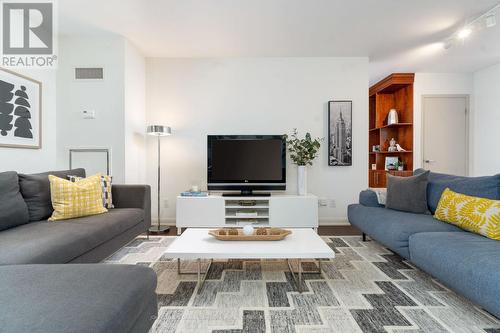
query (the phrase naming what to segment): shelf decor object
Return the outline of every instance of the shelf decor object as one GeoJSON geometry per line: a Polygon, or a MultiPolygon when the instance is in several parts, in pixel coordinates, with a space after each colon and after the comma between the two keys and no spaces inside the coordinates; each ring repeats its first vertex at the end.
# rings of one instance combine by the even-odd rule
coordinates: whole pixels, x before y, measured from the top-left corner
{"type": "Polygon", "coordinates": [[[172,132],[170,127],[161,125],[151,125],[147,127],[147,134],[153,136],[157,136],[157,150],[158,154],[157,159],[158,163],[157,168],[157,225],[150,228],[149,232],[158,234],[170,231],[168,226],[162,226],[160,222],[161,204],[160,206],[161,176],[161,168],[160,164],[161,160],[161,137],[171,135],[172,132]]]}
{"type": "Polygon", "coordinates": [[[297,193],[300,195],[305,195],[307,192],[307,170],[305,165],[299,165],[297,168],[297,193]]]}
{"type": "Polygon", "coordinates": [[[369,187],[376,188],[386,188],[386,173],[398,176],[411,176],[413,168],[413,93],[414,73],[393,73],[369,88],[369,122],[368,163],[369,187]],[[386,159],[393,162],[398,161],[397,166],[394,170],[386,171],[386,159]],[[404,166],[404,170],[398,170],[400,165],[404,166]],[[379,151],[373,147],[380,147],[379,151]],[[374,170],[372,165],[377,166],[374,170]],[[401,146],[405,150],[400,150],[401,146]]]}
{"type": "Polygon", "coordinates": [[[255,231],[254,228],[254,227],[250,224],[243,226],[243,234],[247,236],[253,235],[255,231]]]}
{"type": "Polygon", "coordinates": [[[398,118],[398,114],[396,109],[391,109],[388,114],[387,120],[387,124],[389,125],[393,125],[398,123],[399,122],[398,118]]]}
{"type": "Polygon", "coordinates": [[[222,229],[210,230],[209,234],[219,240],[226,241],[277,241],[283,239],[292,233],[292,231],[279,228],[258,228],[254,230],[253,234],[247,235],[244,231],[244,229],[222,229]]]}

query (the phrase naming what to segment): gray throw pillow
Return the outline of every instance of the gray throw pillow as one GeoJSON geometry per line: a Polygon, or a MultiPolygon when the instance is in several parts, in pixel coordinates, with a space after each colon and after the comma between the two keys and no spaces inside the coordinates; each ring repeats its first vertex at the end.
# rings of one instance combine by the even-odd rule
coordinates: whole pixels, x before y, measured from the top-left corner
{"type": "Polygon", "coordinates": [[[400,177],[387,174],[387,189],[386,208],[407,212],[424,214],[428,212],[427,201],[427,189],[429,170],[423,173],[409,177],[400,177]]]}
{"type": "MultiPolygon", "coordinates": [[[[470,177],[452,175],[430,172],[428,179],[427,196],[429,210],[434,214],[436,210],[443,191],[447,188],[455,192],[472,196],[496,200],[500,200],[500,173],[492,176],[470,177]]],[[[414,175],[420,174],[427,171],[423,169],[418,169],[414,171],[414,175]]]]}
{"type": "Polygon", "coordinates": [[[85,170],[80,168],[80,169],[67,170],[63,171],[52,171],[36,174],[19,174],[19,184],[22,195],[28,207],[29,215],[29,222],[44,220],[50,217],[53,212],[53,209],[51,201],[50,186],[48,175],[54,175],[54,176],[66,179],[68,175],[72,175],[81,177],[85,177],[85,170]]]}
{"type": "Polygon", "coordinates": [[[0,230],[3,230],[18,226],[29,222],[28,208],[21,194],[19,189],[18,176],[16,172],[11,171],[0,173],[0,230]]]}

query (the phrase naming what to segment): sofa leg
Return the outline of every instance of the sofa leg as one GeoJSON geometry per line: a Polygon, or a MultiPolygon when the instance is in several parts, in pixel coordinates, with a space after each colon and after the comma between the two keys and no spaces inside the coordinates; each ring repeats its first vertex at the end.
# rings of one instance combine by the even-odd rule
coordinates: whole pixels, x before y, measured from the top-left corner
{"type": "Polygon", "coordinates": [[[362,233],[362,241],[365,242],[366,242],[366,234],[364,233],[362,233]]]}
{"type": "Polygon", "coordinates": [[[149,240],[149,235],[150,233],[148,228],[147,233],[147,240],[149,240]]]}

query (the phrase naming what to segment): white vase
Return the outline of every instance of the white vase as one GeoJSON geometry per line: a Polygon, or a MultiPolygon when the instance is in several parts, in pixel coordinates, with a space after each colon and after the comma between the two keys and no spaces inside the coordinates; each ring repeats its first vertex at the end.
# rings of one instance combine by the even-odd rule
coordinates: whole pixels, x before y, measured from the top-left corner
{"type": "Polygon", "coordinates": [[[297,183],[297,189],[298,195],[306,195],[307,193],[307,172],[306,166],[298,166],[297,183]]]}

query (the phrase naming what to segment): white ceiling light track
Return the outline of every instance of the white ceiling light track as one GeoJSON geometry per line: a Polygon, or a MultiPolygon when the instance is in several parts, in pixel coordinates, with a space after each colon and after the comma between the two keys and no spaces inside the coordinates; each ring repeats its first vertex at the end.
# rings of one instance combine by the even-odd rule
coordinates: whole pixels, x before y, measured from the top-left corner
{"type": "Polygon", "coordinates": [[[486,28],[491,28],[495,26],[497,22],[496,21],[497,10],[500,9],[500,3],[499,3],[493,7],[479,16],[467,23],[460,29],[444,41],[444,48],[448,49],[455,45],[459,43],[463,43],[472,33],[477,32],[486,28]]]}

